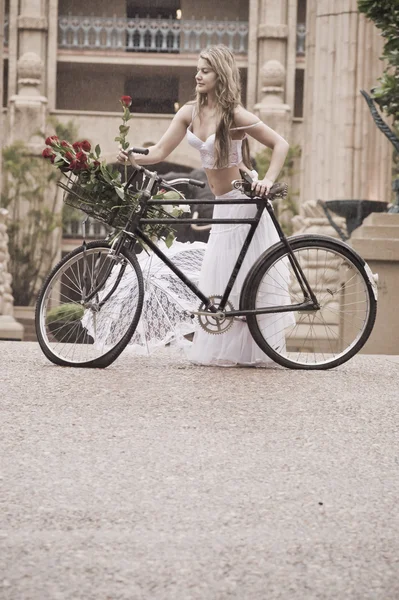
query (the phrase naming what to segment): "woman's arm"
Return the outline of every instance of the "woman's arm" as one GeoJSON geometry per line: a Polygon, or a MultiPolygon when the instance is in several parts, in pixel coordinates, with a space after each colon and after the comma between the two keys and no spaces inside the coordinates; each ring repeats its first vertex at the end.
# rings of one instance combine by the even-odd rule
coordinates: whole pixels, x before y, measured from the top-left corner
{"type": "Polygon", "coordinates": [[[272,155],[268,171],[265,175],[264,179],[254,182],[253,188],[257,194],[267,193],[277,178],[284,164],[288,152],[289,146],[285,139],[261,121],[254,115],[242,107],[238,107],[235,111],[235,122],[237,127],[248,127],[248,129],[242,129],[263,145],[272,149],[272,155]],[[249,127],[257,122],[257,125],[249,127]]]}
{"type": "MultiPolygon", "coordinates": [[[[186,133],[186,130],[191,121],[192,109],[192,105],[186,104],[177,112],[167,130],[160,140],[155,145],[148,148],[149,152],[147,155],[133,154],[131,156],[136,164],[143,165],[155,164],[163,161],[179,144],[183,139],[186,133]]],[[[125,163],[127,156],[127,151],[120,150],[117,157],[118,162],[125,163]]]]}

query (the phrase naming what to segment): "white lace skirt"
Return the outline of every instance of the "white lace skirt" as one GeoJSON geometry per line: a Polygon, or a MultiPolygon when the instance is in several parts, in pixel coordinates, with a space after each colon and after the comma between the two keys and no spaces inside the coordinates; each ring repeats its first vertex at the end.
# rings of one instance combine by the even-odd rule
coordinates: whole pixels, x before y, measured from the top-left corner
{"type": "MultiPolygon", "coordinates": [[[[200,328],[196,331],[192,345],[187,354],[190,361],[197,364],[206,365],[229,366],[243,365],[248,366],[271,366],[275,364],[259,347],[253,339],[245,322],[236,320],[225,333],[216,335],[210,334],[200,328]]],[[[207,295],[222,295],[229,279],[250,227],[246,224],[213,224],[206,249],[199,280],[199,288],[207,295]]],[[[265,210],[252,240],[236,280],[229,298],[235,309],[239,308],[240,293],[245,278],[249,270],[262,253],[279,240],[278,236],[270,217],[265,210]]],[[[253,218],[256,213],[256,205],[247,203],[237,205],[215,205],[213,218],[253,218]]],[[[281,340],[281,319],[274,332],[273,323],[276,315],[271,315],[269,319],[262,319],[263,326],[267,329],[267,339],[272,341],[274,335],[279,334],[281,340]]],[[[243,197],[237,189],[218,197],[218,199],[233,199],[243,197]]],[[[265,302],[281,304],[281,296],[274,298],[265,290],[265,302]]],[[[288,268],[286,273],[287,281],[281,283],[287,288],[287,302],[289,302],[288,287],[288,268]]],[[[290,313],[286,318],[287,326],[294,320],[290,313]]]]}

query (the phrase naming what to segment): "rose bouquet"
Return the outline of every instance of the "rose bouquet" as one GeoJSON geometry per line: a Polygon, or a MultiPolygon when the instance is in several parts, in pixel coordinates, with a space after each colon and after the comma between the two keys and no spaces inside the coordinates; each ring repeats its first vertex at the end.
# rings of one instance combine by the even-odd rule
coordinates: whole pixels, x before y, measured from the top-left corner
{"type": "MultiPolygon", "coordinates": [[[[43,157],[48,160],[66,176],[67,181],[59,181],[58,185],[64,190],[64,201],[68,204],[83,211],[87,214],[116,228],[123,229],[129,216],[138,204],[138,193],[127,190],[118,169],[101,159],[101,147],[97,144],[94,149],[88,140],[71,143],[65,140],[61,140],[56,136],[50,136],[45,140],[46,146],[42,153],[43,157]]],[[[130,96],[124,96],[120,99],[123,109],[122,124],[119,128],[119,134],[115,139],[125,151],[129,145],[126,138],[130,128],[127,124],[131,117],[130,108],[132,100],[130,96]]],[[[164,206],[156,205],[147,209],[147,218],[160,218],[169,216],[178,217],[183,213],[191,211],[189,207],[180,205],[164,206]]],[[[174,238],[174,230],[167,226],[153,223],[145,225],[143,229],[151,238],[163,239],[170,245],[174,238]]],[[[153,199],[173,199],[185,198],[174,192],[166,192],[162,190],[153,199]]],[[[127,179],[127,169],[125,165],[125,182],[127,179]]]]}

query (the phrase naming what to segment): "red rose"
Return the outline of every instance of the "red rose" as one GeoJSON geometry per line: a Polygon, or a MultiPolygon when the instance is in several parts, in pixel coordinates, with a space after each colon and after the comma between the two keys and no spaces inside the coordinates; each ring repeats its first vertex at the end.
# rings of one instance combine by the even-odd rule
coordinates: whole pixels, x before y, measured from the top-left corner
{"type": "Polygon", "coordinates": [[[53,154],[52,150],[49,148],[45,148],[42,153],[42,155],[45,159],[49,159],[53,154]]]}
{"type": "Polygon", "coordinates": [[[93,162],[94,167],[95,166],[96,167],[100,166],[100,162],[96,160],[93,162]]]}
{"type": "Polygon", "coordinates": [[[72,145],[75,151],[77,152],[81,150],[81,142],[74,142],[72,145]]]}
{"type": "Polygon", "coordinates": [[[78,162],[76,160],[72,160],[69,165],[70,170],[72,171],[76,170],[78,166],[78,162]]]}
{"type": "Polygon", "coordinates": [[[91,148],[91,144],[86,140],[83,140],[81,143],[81,148],[86,152],[90,152],[91,148]]]}
{"type": "Polygon", "coordinates": [[[63,147],[70,148],[71,146],[71,144],[65,140],[61,141],[61,146],[63,147]]]}
{"type": "Polygon", "coordinates": [[[123,106],[128,108],[131,106],[132,102],[132,98],[129,96],[122,96],[120,99],[121,102],[123,106]]]}
{"type": "Polygon", "coordinates": [[[55,154],[52,154],[50,157],[51,164],[52,163],[54,163],[55,158],[55,154]]]}
{"type": "Polygon", "coordinates": [[[65,153],[64,158],[69,161],[69,162],[74,160],[74,158],[73,154],[69,151],[65,153]]]}
{"type": "Polygon", "coordinates": [[[86,160],[86,156],[84,152],[80,151],[76,153],[76,160],[82,162],[82,161],[85,162],[86,160]]]}
{"type": "Polygon", "coordinates": [[[51,146],[56,145],[54,144],[59,144],[59,138],[56,136],[49,136],[51,137],[47,137],[45,141],[46,145],[51,146]]]}

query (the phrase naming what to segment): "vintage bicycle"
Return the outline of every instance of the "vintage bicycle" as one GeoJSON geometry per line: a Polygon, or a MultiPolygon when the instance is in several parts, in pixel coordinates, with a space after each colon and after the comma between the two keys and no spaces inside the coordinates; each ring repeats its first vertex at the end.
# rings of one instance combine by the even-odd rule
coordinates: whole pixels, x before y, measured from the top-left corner
{"type": "MultiPolygon", "coordinates": [[[[250,179],[242,172],[242,179],[232,182],[234,188],[242,191],[247,201],[256,204],[256,216],[247,219],[177,218],[169,216],[155,219],[147,216],[152,206],[176,204],[176,200],[153,199],[161,188],[176,191],[183,183],[204,187],[204,182],[187,179],[165,180],[156,173],[134,163],[134,171],[126,185],[127,190],[134,184],[137,192],[135,204],[122,207],[116,211],[87,201],[83,191],[71,177],[64,187],[64,200],[89,215],[112,226],[114,232],[109,239],[82,244],[63,258],[47,277],[38,296],[35,319],[37,336],[41,349],[49,360],[58,365],[87,368],[105,368],[112,364],[129,343],[138,325],[142,312],[144,293],[143,276],[136,253],[138,240],[162,260],[199,300],[199,306],[190,310],[190,318],[198,320],[200,325],[210,333],[223,335],[235,319],[245,320],[252,336],[264,353],[281,366],[294,369],[328,369],[342,364],[355,355],[367,341],[376,320],[377,298],[376,279],[365,261],[344,242],[327,236],[306,234],[286,237],[274,213],[272,201],[287,195],[287,184],[275,184],[266,197],[252,196],[250,179]],[[201,291],[143,230],[146,224],[175,225],[179,222],[192,224],[237,223],[248,224],[248,232],[226,287],[221,295],[209,297],[201,291]],[[239,307],[234,307],[229,300],[229,296],[257,227],[266,209],[278,233],[280,241],[265,251],[250,269],[242,287],[239,307]],[[129,299],[129,309],[115,311],[113,300],[120,291],[129,299]],[[49,318],[56,308],[61,315],[63,306],[68,308],[67,314],[55,320],[49,318]],[[281,301],[271,303],[263,299],[269,295],[281,301]],[[292,315],[291,320],[286,318],[288,312],[292,315]]],[[[201,204],[229,203],[242,205],[243,199],[233,200],[201,200],[201,204]]],[[[147,149],[131,148],[131,152],[147,154],[147,149]]],[[[197,200],[183,200],[187,204],[198,204],[197,200]]]]}

